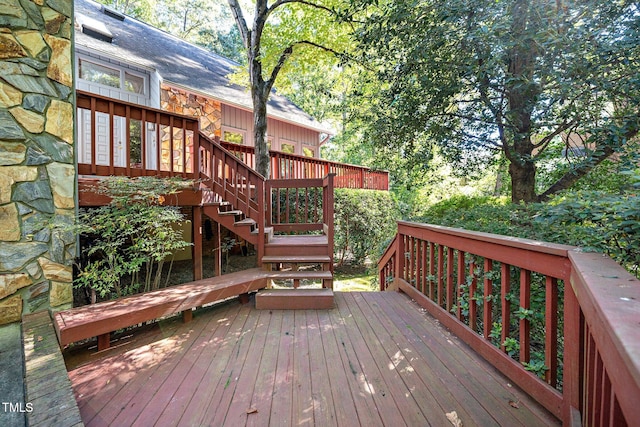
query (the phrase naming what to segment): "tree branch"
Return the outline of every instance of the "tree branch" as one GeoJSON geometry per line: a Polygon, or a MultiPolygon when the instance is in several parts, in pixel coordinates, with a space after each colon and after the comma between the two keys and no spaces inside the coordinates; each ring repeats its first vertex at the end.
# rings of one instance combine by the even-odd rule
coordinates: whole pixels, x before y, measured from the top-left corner
{"type": "Polygon", "coordinates": [[[332,53],[337,56],[344,56],[345,54],[325,46],[309,41],[305,40],[301,40],[293,43],[289,45],[286,49],[284,49],[272,71],[269,79],[267,83],[267,87],[265,88],[266,94],[270,91],[276,79],[278,74],[284,65],[285,61],[292,55],[294,47],[301,45],[306,45],[310,46],[332,53]]]}
{"type": "Polygon", "coordinates": [[[229,5],[233,16],[236,22],[242,39],[246,49],[250,48],[249,42],[250,44],[249,31],[245,19],[240,6],[237,0],[228,0],[229,5]]]}
{"type": "MultiPolygon", "coordinates": [[[[618,147],[607,145],[596,155],[584,162],[574,169],[567,172],[557,181],[538,197],[539,201],[543,201],[548,199],[553,195],[568,188],[581,178],[589,173],[593,168],[601,163],[625,145],[624,144],[618,147]]],[[[622,136],[625,142],[637,136],[640,130],[637,124],[638,117],[631,119],[636,122],[622,136]]]]}
{"type": "Polygon", "coordinates": [[[277,8],[285,4],[296,3],[301,4],[312,7],[317,9],[326,11],[334,15],[336,15],[335,11],[323,5],[314,3],[308,1],[302,0],[277,0],[268,8],[267,12],[267,16],[273,12],[277,8]]]}

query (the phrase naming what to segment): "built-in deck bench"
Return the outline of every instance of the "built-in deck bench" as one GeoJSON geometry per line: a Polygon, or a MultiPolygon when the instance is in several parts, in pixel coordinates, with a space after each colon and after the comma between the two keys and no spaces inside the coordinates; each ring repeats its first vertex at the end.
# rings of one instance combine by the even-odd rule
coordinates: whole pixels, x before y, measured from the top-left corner
{"type": "Polygon", "coordinates": [[[25,386],[26,390],[25,403],[27,422],[29,426],[83,426],[78,407],[67,372],[64,360],[59,346],[51,317],[48,310],[23,316],[22,324],[25,372],[25,386]]]}
{"type": "Polygon", "coordinates": [[[146,293],[57,312],[54,316],[54,324],[60,346],[65,346],[71,343],[98,336],[98,351],[109,348],[111,332],[148,321],[182,313],[184,322],[190,322],[193,308],[228,298],[265,288],[267,283],[266,271],[256,268],[228,274],[146,293]]]}

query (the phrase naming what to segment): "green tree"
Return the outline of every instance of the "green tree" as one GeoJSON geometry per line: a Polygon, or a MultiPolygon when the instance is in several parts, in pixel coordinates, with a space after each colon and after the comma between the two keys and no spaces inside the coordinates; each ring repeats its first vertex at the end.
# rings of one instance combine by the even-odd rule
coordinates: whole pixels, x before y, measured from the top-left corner
{"type": "Polygon", "coordinates": [[[640,11],[636,2],[625,0],[417,0],[404,2],[361,0],[359,6],[376,6],[358,32],[363,59],[375,73],[380,90],[358,103],[369,106],[364,115],[370,130],[367,135],[379,145],[392,148],[406,156],[429,153],[429,145],[438,144],[449,159],[466,166],[495,159],[497,151],[508,160],[513,201],[540,201],[570,186],[610,155],[623,149],[629,140],[636,136],[639,128],[640,80],[637,70],[640,65],[640,11]],[[567,135],[583,138],[585,157],[545,189],[536,192],[536,161],[554,142],[567,135]]]}
{"type": "Polygon", "coordinates": [[[266,138],[267,124],[267,103],[277,78],[287,67],[289,59],[293,57],[304,58],[299,64],[311,64],[323,55],[342,56],[342,43],[348,33],[338,22],[342,15],[337,8],[338,1],[325,0],[321,4],[303,0],[276,0],[269,5],[267,0],[256,0],[252,16],[249,24],[241,7],[237,0],[227,0],[239,30],[246,52],[249,85],[251,90],[254,120],[254,140],[256,156],[256,170],[264,176],[269,176],[269,156],[266,138]]]}

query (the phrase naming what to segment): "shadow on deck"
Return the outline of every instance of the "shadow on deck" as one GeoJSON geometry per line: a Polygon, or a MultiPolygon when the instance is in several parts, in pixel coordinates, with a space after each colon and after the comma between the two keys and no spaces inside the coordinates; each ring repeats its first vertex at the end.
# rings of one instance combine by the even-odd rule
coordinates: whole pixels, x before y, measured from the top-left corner
{"type": "Polygon", "coordinates": [[[165,321],[129,342],[79,363],[79,355],[67,355],[70,377],[83,420],[87,426],[110,425],[229,425],[292,425],[441,426],[452,425],[445,414],[455,411],[464,426],[483,425],[558,425],[558,421],[421,309],[404,294],[394,292],[344,293],[337,292],[335,309],[319,311],[254,310],[252,303],[242,306],[235,302],[197,311],[192,323],[182,324],[178,320],[165,321]]]}

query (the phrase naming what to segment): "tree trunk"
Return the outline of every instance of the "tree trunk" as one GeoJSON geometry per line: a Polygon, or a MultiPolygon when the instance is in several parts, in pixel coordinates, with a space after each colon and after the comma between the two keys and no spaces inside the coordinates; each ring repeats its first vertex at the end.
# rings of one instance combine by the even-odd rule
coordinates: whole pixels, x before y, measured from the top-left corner
{"type": "Polygon", "coordinates": [[[254,128],[253,133],[255,149],[255,170],[268,180],[270,171],[270,162],[269,149],[267,143],[267,105],[268,93],[265,97],[264,92],[265,82],[252,82],[253,113],[254,121],[254,128]]]}
{"type": "Polygon", "coordinates": [[[512,202],[517,203],[522,201],[527,202],[535,202],[539,200],[535,190],[536,175],[535,166],[532,161],[524,161],[522,162],[511,162],[509,168],[509,172],[511,179],[512,202]]]}
{"type": "Polygon", "coordinates": [[[529,25],[536,25],[529,21],[530,9],[530,0],[518,0],[514,3],[512,12],[513,20],[511,32],[517,42],[510,50],[508,56],[507,82],[505,87],[508,104],[507,116],[510,120],[509,132],[511,140],[504,148],[505,155],[509,161],[509,173],[511,177],[512,201],[516,203],[521,202],[537,202],[537,196],[535,191],[536,173],[533,155],[534,147],[531,140],[532,126],[532,115],[539,89],[534,79],[535,62],[538,54],[538,49],[534,42],[527,34],[529,25]]]}

